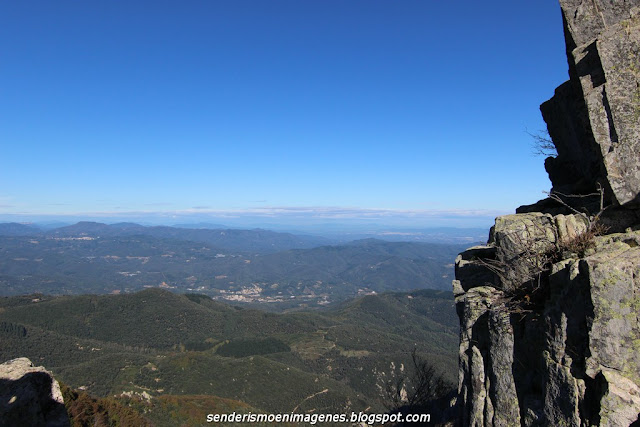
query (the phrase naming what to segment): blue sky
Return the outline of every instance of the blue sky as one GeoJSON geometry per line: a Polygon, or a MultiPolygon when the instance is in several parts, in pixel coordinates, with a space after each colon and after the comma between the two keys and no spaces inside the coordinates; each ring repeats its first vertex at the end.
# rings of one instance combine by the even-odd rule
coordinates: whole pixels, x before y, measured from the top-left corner
{"type": "Polygon", "coordinates": [[[544,128],[538,108],[567,77],[560,9],[555,0],[476,2],[351,0],[107,1],[40,1],[0,2],[0,219],[27,220],[38,215],[68,215],[131,216],[148,214],[163,217],[194,214],[199,217],[299,215],[384,221],[395,216],[419,223],[458,224],[446,218],[471,218],[466,223],[486,224],[488,218],[542,198],[550,186],[541,158],[533,156],[529,134],[544,128]]]}

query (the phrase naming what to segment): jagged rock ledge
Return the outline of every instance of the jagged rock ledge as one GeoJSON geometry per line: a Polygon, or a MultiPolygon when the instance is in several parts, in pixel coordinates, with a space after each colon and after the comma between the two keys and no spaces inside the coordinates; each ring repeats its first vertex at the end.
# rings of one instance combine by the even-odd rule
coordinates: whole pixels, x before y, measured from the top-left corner
{"type": "Polygon", "coordinates": [[[0,364],[0,426],[32,426],[65,427],[70,425],[59,384],[44,367],[34,367],[31,361],[26,358],[18,358],[0,364]]]}
{"type": "MultiPolygon", "coordinates": [[[[604,206],[608,208],[601,220],[613,231],[620,232],[640,222],[640,163],[637,156],[640,151],[640,0],[607,1],[603,0],[560,0],[563,16],[570,79],[557,88],[553,97],[541,105],[541,111],[551,138],[557,150],[557,156],[545,159],[545,167],[553,186],[551,191],[580,210],[598,211],[599,207],[598,193],[602,188],[604,206]]],[[[535,204],[518,208],[517,213],[540,211],[554,214],[569,213],[564,206],[547,199],[535,204]]]]}
{"type": "Polygon", "coordinates": [[[491,426],[510,425],[596,425],[627,426],[637,421],[640,411],[640,231],[594,237],[593,245],[583,257],[568,252],[539,276],[530,260],[532,248],[545,254],[544,245],[555,247],[555,239],[571,239],[583,233],[584,221],[580,216],[554,216],[539,213],[512,215],[498,218],[492,240],[484,247],[474,247],[461,254],[456,261],[456,280],[454,286],[457,310],[461,320],[459,399],[461,425],[491,426]],[[526,276],[540,280],[522,294],[512,287],[508,277],[519,279],[526,276]]]}

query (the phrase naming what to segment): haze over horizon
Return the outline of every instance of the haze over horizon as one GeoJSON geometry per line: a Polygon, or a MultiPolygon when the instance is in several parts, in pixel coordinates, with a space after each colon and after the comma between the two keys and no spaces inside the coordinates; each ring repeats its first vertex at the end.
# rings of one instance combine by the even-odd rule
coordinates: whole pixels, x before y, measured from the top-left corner
{"type": "Polygon", "coordinates": [[[64,218],[141,221],[170,224],[182,221],[308,225],[329,223],[472,227],[489,226],[494,217],[541,198],[550,185],[541,158],[532,155],[532,134],[544,128],[538,108],[567,77],[560,9],[554,2],[494,2],[490,4],[407,1],[234,1],[161,3],[136,0],[128,2],[5,2],[0,5],[0,52],[4,61],[0,73],[0,138],[4,152],[0,161],[0,221],[28,221],[64,218]]]}

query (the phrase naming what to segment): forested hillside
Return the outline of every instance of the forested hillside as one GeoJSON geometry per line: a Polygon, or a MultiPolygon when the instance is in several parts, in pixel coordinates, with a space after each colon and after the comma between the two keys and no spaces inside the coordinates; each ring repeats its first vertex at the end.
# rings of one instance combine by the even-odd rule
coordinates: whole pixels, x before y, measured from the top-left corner
{"type": "Polygon", "coordinates": [[[0,358],[4,360],[22,356],[46,366],[67,385],[84,390],[97,397],[118,396],[126,402],[129,397],[147,393],[151,400],[145,403],[134,399],[140,405],[159,405],[177,399],[201,399],[204,394],[244,402],[257,410],[276,412],[309,411],[385,410],[387,385],[411,372],[411,352],[415,349],[452,382],[456,368],[457,325],[451,293],[430,290],[366,296],[331,309],[281,314],[229,306],[198,294],[178,295],[158,288],[132,294],[95,296],[90,295],[53,297],[40,295],[0,298],[0,358]],[[279,393],[273,393],[273,384],[278,384],[279,393]]]}

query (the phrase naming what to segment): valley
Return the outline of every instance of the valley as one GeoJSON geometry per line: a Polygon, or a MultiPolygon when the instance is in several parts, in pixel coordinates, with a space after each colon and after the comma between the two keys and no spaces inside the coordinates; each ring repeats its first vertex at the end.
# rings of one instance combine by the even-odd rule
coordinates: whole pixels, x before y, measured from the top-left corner
{"type": "Polygon", "coordinates": [[[449,383],[453,384],[457,367],[458,326],[451,292],[431,290],[364,296],[329,309],[278,314],[220,303],[200,294],[179,295],[162,289],[150,289],[125,295],[37,296],[0,297],[0,359],[27,357],[37,364],[47,366],[63,384],[96,397],[114,399],[125,407],[139,406],[143,412],[167,399],[177,399],[192,405],[204,396],[240,402],[238,406],[266,412],[341,412],[356,411],[383,412],[389,409],[388,391],[398,380],[412,375],[411,353],[415,351],[437,369],[449,383]],[[274,384],[278,385],[278,393],[272,393],[274,384]]]}
{"type": "Polygon", "coordinates": [[[112,420],[129,419],[161,426],[179,420],[186,425],[201,425],[208,410],[280,413],[310,413],[385,412],[398,405],[394,397],[401,389],[410,390],[420,369],[415,360],[425,361],[451,390],[456,380],[458,325],[450,284],[455,256],[463,248],[458,244],[385,241],[371,238],[339,243],[321,238],[260,230],[221,230],[142,226],[128,223],[111,225],[88,222],[46,230],[20,224],[0,224],[0,360],[24,357],[54,372],[69,400],[68,411],[78,417],[104,409],[112,420]]]}

